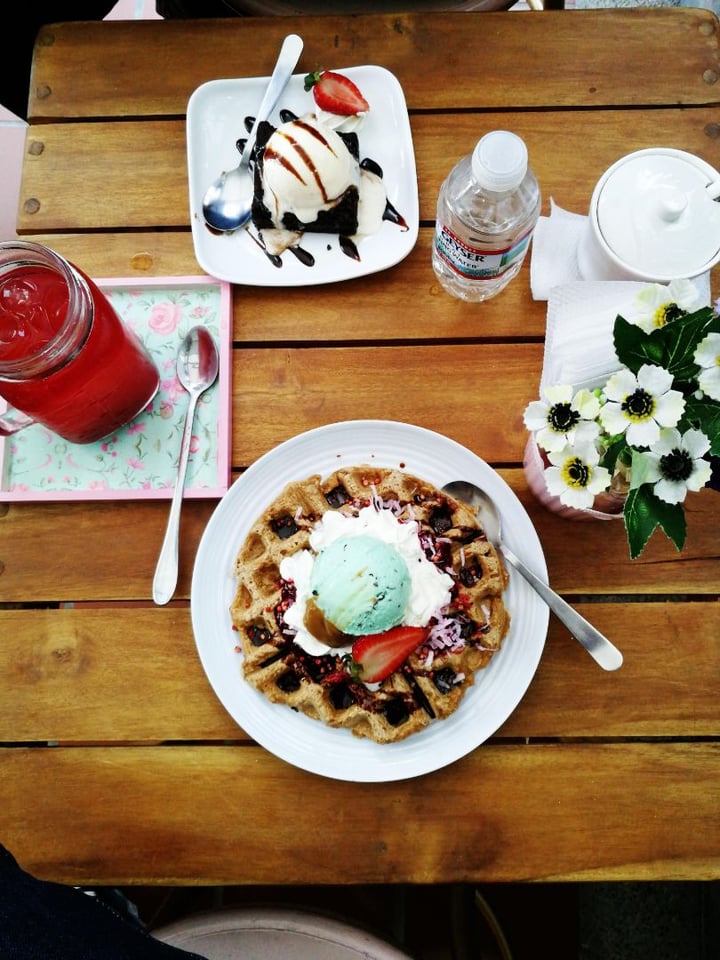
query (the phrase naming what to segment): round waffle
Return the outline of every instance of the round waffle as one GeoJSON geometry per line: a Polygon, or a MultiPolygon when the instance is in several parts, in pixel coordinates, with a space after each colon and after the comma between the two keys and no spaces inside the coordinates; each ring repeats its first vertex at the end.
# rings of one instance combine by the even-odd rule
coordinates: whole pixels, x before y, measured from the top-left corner
{"type": "Polygon", "coordinates": [[[333,727],[346,727],[356,735],[382,743],[398,741],[455,712],[478,670],[485,667],[501,646],[510,625],[502,595],[509,578],[496,549],[488,542],[473,510],[428,483],[400,470],[363,465],[337,470],[326,478],[316,475],[289,484],[254,523],[235,561],[237,589],[230,611],[243,656],[244,679],[275,703],[283,703],[333,727]],[[346,659],[334,649],[320,656],[310,655],[294,640],[295,631],[285,623],[284,613],[295,600],[294,584],[281,578],[280,565],[285,557],[310,548],[310,533],[324,514],[335,509],[352,516],[371,503],[378,509],[390,509],[399,521],[416,520],[421,546],[429,560],[454,579],[450,603],[430,620],[430,635],[396,671],[379,684],[367,685],[352,677],[346,659]]]}

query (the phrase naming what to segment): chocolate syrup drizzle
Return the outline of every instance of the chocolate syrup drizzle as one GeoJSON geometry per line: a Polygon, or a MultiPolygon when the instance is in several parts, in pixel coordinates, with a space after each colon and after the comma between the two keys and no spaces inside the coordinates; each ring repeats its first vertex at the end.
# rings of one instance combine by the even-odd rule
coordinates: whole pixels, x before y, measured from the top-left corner
{"type": "MultiPolygon", "coordinates": [[[[386,197],[386,204],[382,219],[395,224],[406,232],[409,228],[406,220],[386,197]]],[[[339,235],[338,240],[341,251],[350,258],[360,262],[361,258],[356,243],[351,237],[339,235]]],[[[254,235],[246,226],[246,232],[266,255],[274,267],[281,268],[283,264],[282,256],[270,253],[266,248],[260,235],[254,235]]],[[[314,266],[315,258],[309,251],[299,245],[295,245],[288,248],[300,263],[308,267],[314,266]]],[[[377,162],[370,158],[364,158],[360,163],[361,168],[375,175],[380,179],[384,178],[383,170],[377,162]]],[[[282,109],[279,113],[282,124],[299,119],[292,110],[282,109]]],[[[249,133],[252,129],[255,121],[255,117],[247,116],[244,120],[245,129],[249,133]]],[[[236,141],[237,150],[242,153],[246,143],[246,138],[241,138],[236,141]]],[[[250,161],[252,166],[255,161],[254,154],[250,161]]]]}

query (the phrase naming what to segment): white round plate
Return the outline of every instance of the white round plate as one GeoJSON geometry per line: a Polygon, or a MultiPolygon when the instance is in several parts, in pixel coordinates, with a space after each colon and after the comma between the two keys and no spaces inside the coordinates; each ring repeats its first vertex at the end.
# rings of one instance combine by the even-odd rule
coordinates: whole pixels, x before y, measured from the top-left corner
{"type": "Polygon", "coordinates": [[[366,464],[403,469],[440,487],[452,479],[468,479],[491,493],[501,511],[506,542],[540,578],[547,581],[547,570],[539,539],[527,513],[511,489],[488,464],[457,442],[421,427],[397,422],[364,420],[335,423],[303,433],[283,443],[257,460],[230,488],[209,521],[198,550],[191,588],[192,623],[200,660],[217,697],[247,734],[275,755],[300,768],[335,779],[360,782],[398,781],[432,772],[461,758],[489,738],[514,710],[532,680],[544,646],[549,616],[548,608],[521,577],[513,573],[504,598],[513,620],[502,649],[478,675],[455,713],[400,742],[383,745],[353,736],[348,729],[334,729],[280,704],[274,704],[244,681],[229,610],[236,589],[232,565],[255,519],[289,482],[317,473],[327,475],[339,467],[366,464]]]}

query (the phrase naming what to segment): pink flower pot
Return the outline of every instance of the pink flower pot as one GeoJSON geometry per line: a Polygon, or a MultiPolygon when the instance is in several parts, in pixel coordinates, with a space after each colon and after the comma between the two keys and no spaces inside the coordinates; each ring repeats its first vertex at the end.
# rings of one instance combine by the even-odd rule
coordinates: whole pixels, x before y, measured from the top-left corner
{"type": "Polygon", "coordinates": [[[550,511],[568,519],[583,521],[592,520],[609,520],[622,518],[625,498],[620,495],[610,492],[596,495],[592,509],[580,509],[564,505],[558,497],[551,495],[547,489],[544,472],[549,463],[544,457],[532,435],[530,435],[526,444],[523,463],[524,470],[529,489],[543,506],[550,511]]]}

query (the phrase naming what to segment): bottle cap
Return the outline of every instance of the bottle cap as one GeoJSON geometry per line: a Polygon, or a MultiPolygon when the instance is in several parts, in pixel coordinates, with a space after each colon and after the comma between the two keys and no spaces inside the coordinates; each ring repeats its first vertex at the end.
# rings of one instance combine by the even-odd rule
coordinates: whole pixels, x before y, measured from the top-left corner
{"type": "Polygon", "coordinates": [[[478,142],[473,152],[471,164],[474,178],[482,188],[495,192],[507,192],[519,186],[526,174],[528,163],[528,153],[524,141],[517,135],[509,131],[497,130],[484,135],[478,142]]]}

